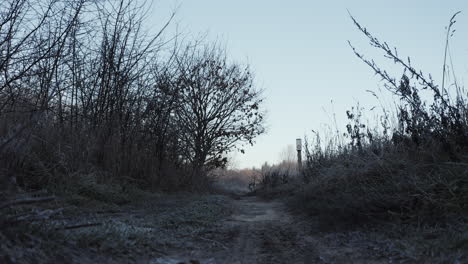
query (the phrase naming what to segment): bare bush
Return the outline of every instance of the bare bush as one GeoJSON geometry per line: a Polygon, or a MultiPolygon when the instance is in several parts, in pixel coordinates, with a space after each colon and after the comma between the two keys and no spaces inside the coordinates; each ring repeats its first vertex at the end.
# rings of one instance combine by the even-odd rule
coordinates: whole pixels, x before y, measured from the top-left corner
{"type": "MultiPolygon", "coordinates": [[[[404,60],[385,42],[379,40],[352,18],[355,25],[370,41],[371,45],[383,51],[385,56],[403,68],[404,73],[400,81],[390,75],[373,61],[367,59],[352,46],[355,54],[375,71],[385,83],[385,87],[401,100],[396,104],[398,124],[393,127],[389,126],[388,113],[384,110],[381,133],[377,133],[378,129],[370,129],[363,122],[362,110],[359,106],[346,113],[349,120],[344,136],[350,140],[348,144],[339,139],[343,136],[337,133],[336,138],[324,143],[318,135],[306,144],[305,179],[308,185],[297,196],[292,204],[320,217],[326,223],[361,224],[365,221],[391,220],[396,222],[422,225],[446,223],[460,223],[466,211],[468,185],[466,163],[467,143],[466,94],[455,84],[456,89],[454,99],[444,85],[437,86],[430,76],[424,74],[413,67],[410,59],[404,60]],[[422,100],[421,92],[430,92],[431,96],[426,100],[422,100]]],[[[452,32],[456,16],[454,14],[448,27],[447,42],[452,32]]],[[[444,64],[444,75],[448,73],[444,64]]]]}

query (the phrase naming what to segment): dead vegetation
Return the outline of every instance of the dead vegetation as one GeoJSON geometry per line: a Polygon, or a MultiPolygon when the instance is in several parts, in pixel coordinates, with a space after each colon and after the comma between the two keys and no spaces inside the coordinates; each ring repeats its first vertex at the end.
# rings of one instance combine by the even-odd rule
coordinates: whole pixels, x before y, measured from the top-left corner
{"type": "Polygon", "coordinates": [[[91,178],[101,185],[122,185],[133,184],[147,189],[168,191],[191,190],[202,190],[211,183],[207,176],[208,171],[225,165],[227,152],[242,148],[242,144],[252,144],[256,136],[264,132],[263,123],[262,94],[255,86],[252,73],[248,66],[231,62],[220,45],[202,40],[184,41],[185,36],[168,36],[165,31],[175,14],[170,15],[159,31],[152,32],[144,30],[145,9],[150,7],[132,0],[110,1],[65,0],[61,1],[47,1],[24,0],[20,1],[3,1],[0,5],[0,121],[0,180],[4,189],[15,192],[18,187],[27,191],[47,188],[52,191],[59,191],[71,184],[82,184],[82,193],[87,191],[82,183],[91,178]]]}
{"type": "MultiPolygon", "coordinates": [[[[467,258],[468,188],[468,128],[466,92],[459,83],[446,84],[446,77],[439,86],[430,76],[414,68],[411,60],[401,58],[396,49],[378,39],[351,17],[358,30],[369,40],[372,46],[382,51],[384,55],[403,70],[402,78],[393,77],[373,60],[368,59],[350,44],[357,57],[369,66],[381,78],[385,88],[396,98],[394,112],[383,108],[378,127],[368,127],[362,108],[358,105],[346,113],[349,121],[343,134],[337,127],[335,136],[320,137],[318,133],[311,139],[306,139],[305,151],[306,157],[302,177],[288,181],[264,181],[258,192],[275,197],[293,196],[288,203],[295,210],[319,220],[321,230],[332,235],[341,229],[345,236],[353,237],[351,231],[360,232],[362,241],[379,248],[377,240],[384,240],[387,245],[395,248],[378,249],[382,252],[400,251],[396,255],[415,261],[452,262],[467,258]],[[379,239],[371,237],[380,233],[379,239]]],[[[447,46],[453,33],[457,13],[451,19],[447,28],[447,46]]],[[[445,57],[443,77],[453,73],[448,70],[449,57],[445,57]]]]}
{"type": "Polygon", "coordinates": [[[181,234],[193,234],[217,220],[228,206],[215,196],[199,198],[191,192],[210,192],[212,180],[207,172],[225,165],[227,152],[242,149],[243,144],[253,144],[255,137],[264,132],[262,92],[255,87],[253,74],[248,65],[232,62],[220,44],[198,39],[190,41],[190,36],[171,35],[166,31],[175,14],[169,14],[159,28],[148,30],[144,24],[151,2],[129,0],[109,1],[65,0],[0,0],[0,259],[1,263],[113,262],[113,258],[135,262],[142,255],[148,257],[161,252],[162,248],[176,246],[181,234]],[[186,191],[185,198],[167,198],[175,203],[165,208],[160,201],[163,192],[169,193],[186,191]]]}
{"type": "Polygon", "coordinates": [[[93,263],[97,262],[112,263],[147,263],[158,257],[169,255],[175,250],[186,250],[194,247],[210,245],[214,242],[209,240],[209,234],[219,221],[231,213],[229,203],[225,196],[187,194],[170,195],[145,192],[137,189],[127,193],[130,202],[124,205],[109,202],[101,202],[87,199],[85,203],[75,205],[67,198],[57,198],[52,202],[34,205],[22,203],[1,211],[1,228],[0,237],[1,241],[0,260],[4,263],[51,263],[64,261],[68,263],[93,263]]]}

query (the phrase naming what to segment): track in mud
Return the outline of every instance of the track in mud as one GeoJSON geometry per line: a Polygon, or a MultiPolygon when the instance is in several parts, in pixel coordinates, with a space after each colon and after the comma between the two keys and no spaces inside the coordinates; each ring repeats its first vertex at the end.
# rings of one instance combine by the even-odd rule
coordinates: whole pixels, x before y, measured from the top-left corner
{"type": "Polygon", "coordinates": [[[154,264],[198,263],[207,264],[214,264],[223,263],[232,264],[269,263],[309,263],[313,262],[306,257],[308,251],[303,241],[301,241],[301,230],[294,224],[293,219],[287,212],[282,204],[278,202],[267,201],[263,201],[256,197],[244,197],[238,200],[233,200],[233,209],[234,213],[227,219],[220,223],[219,228],[213,232],[209,238],[202,238],[203,240],[212,242],[213,246],[211,249],[203,250],[193,250],[186,252],[175,252],[171,255],[166,257],[157,259],[150,263],[154,264]]]}

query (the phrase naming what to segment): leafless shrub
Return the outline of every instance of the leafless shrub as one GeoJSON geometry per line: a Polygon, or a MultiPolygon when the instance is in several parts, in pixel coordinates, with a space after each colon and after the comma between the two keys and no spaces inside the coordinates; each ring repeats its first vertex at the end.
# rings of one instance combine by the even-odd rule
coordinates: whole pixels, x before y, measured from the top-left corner
{"type": "MultiPolygon", "coordinates": [[[[349,139],[349,144],[339,140],[333,140],[323,143],[318,135],[310,142],[306,144],[306,161],[304,173],[308,184],[292,204],[320,217],[328,223],[343,223],[360,224],[364,221],[392,220],[398,223],[436,224],[461,221],[468,201],[467,192],[468,188],[466,160],[467,146],[467,118],[466,96],[457,83],[454,99],[444,85],[440,86],[436,85],[430,76],[424,74],[413,67],[410,59],[404,60],[386,42],[382,42],[363,27],[352,17],[354,24],[370,41],[371,45],[383,51],[386,57],[403,67],[404,75],[399,82],[379,66],[372,60],[367,59],[352,46],[356,55],[368,65],[384,80],[386,88],[400,98],[397,107],[398,124],[394,127],[389,127],[388,113],[384,111],[381,133],[376,133],[377,129],[369,129],[362,121],[362,112],[359,106],[346,113],[349,121],[343,137],[349,139]],[[422,100],[421,91],[431,92],[432,100],[422,100]]],[[[451,18],[447,35],[448,42],[457,13],[451,18]]],[[[443,75],[447,74],[445,62],[443,75]]],[[[337,133],[336,138],[343,136],[337,133]]]]}

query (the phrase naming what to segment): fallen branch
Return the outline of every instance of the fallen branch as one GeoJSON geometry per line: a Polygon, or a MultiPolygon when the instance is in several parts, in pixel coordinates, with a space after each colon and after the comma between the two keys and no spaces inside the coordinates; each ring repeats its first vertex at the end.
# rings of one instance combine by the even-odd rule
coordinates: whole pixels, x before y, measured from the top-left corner
{"type": "Polygon", "coordinates": [[[8,201],[2,204],[0,204],[0,210],[8,207],[22,205],[27,204],[40,203],[47,202],[51,201],[55,199],[55,197],[41,197],[37,198],[25,198],[8,201]]]}
{"type": "Polygon", "coordinates": [[[31,212],[11,217],[11,218],[6,220],[5,223],[12,224],[17,224],[21,222],[31,222],[29,223],[36,221],[47,220],[51,218],[51,216],[55,215],[63,211],[65,209],[63,208],[58,208],[60,209],[51,210],[53,209],[48,209],[41,211],[37,212],[31,212]]]}
{"type": "Polygon", "coordinates": [[[92,223],[88,224],[84,224],[68,226],[57,228],[55,229],[58,230],[68,230],[73,229],[84,228],[98,226],[102,225],[102,223],[92,223]]]}
{"type": "Polygon", "coordinates": [[[44,196],[48,194],[49,193],[45,190],[44,189],[35,191],[20,193],[16,198],[16,199],[25,198],[31,198],[39,196],[44,196]]]}
{"type": "Polygon", "coordinates": [[[63,211],[65,209],[63,208],[58,208],[60,209],[53,210],[49,209],[37,212],[30,213],[30,214],[25,216],[19,217],[17,217],[16,221],[26,221],[24,220],[31,221],[44,220],[48,219],[53,215],[57,214],[63,211]]]}

